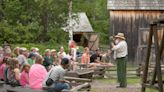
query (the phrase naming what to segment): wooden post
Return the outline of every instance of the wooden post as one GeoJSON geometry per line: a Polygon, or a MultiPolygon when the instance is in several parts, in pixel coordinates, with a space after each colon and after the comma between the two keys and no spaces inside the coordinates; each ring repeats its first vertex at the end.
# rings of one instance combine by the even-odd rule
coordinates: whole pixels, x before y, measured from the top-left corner
{"type": "Polygon", "coordinates": [[[162,56],[162,54],[164,50],[164,31],[163,34],[160,47],[160,57],[161,55],[160,59],[162,56]]]}
{"type": "Polygon", "coordinates": [[[150,55],[152,42],[153,30],[152,24],[151,26],[149,35],[149,39],[148,46],[146,59],[145,66],[144,70],[143,75],[142,85],[141,92],[145,92],[145,85],[144,85],[147,81],[148,68],[150,55]]]}
{"type": "Polygon", "coordinates": [[[91,85],[89,83],[85,83],[83,84],[78,86],[71,89],[72,92],[76,92],[79,91],[84,88],[89,88],[91,85]]]}
{"type": "Polygon", "coordinates": [[[157,30],[153,30],[155,42],[155,47],[156,61],[156,66],[154,67],[157,67],[157,74],[158,82],[159,92],[163,92],[163,88],[162,77],[161,70],[160,57],[160,53],[158,39],[157,30]]]}
{"type": "MultiPolygon", "coordinates": [[[[153,71],[153,75],[151,83],[151,85],[154,85],[156,79],[157,71],[157,62],[155,62],[154,70],[153,71]]],[[[158,26],[154,25],[153,30],[157,31],[157,27],[158,26]]],[[[155,38],[154,37],[154,39],[155,39],[155,38]]]]}
{"type": "MultiPolygon", "coordinates": [[[[164,31],[163,34],[160,47],[160,59],[161,61],[162,51],[163,53],[164,41],[164,31]]],[[[156,74],[157,70],[157,66],[156,68],[157,65],[155,65],[155,67],[152,80],[151,84],[152,86],[155,82],[157,73],[156,74]]]]}

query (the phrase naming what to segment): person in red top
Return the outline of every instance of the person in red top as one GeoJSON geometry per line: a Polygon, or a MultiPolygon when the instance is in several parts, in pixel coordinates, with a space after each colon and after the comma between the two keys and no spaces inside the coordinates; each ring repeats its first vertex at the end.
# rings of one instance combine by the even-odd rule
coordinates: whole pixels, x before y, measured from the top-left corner
{"type": "Polygon", "coordinates": [[[70,43],[70,48],[76,48],[76,44],[75,41],[72,40],[70,43]]]}
{"type": "Polygon", "coordinates": [[[77,50],[76,49],[76,45],[75,41],[72,40],[70,43],[70,50],[72,55],[73,61],[76,61],[76,58],[77,54],[76,56],[77,50]]]}

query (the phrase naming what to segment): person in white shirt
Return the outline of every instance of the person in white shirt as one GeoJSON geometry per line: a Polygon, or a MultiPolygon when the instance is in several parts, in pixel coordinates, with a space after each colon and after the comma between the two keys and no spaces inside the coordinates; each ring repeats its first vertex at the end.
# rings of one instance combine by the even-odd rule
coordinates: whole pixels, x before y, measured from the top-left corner
{"type": "Polygon", "coordinates": [[[63,57],[67,55],[66,54],[64,50],[64,47],[62,45],[60,48],[60,52],[59,50],[58,55],[59,57],[63,57]]]}
{"type": "Polygon", "coordinates": [[[126,73],[127,59],[128,51],[127,44],[125,40],[124,34],[122,33],[118,33],[115,37],[115,43],[116,44],[112,43],[112,49],[115,53],[116,55],[117,69],[117,75],[118,81],[120,84],[120,85],[116,87],[126,87],[127,85],[126,73]]]}
{"type": "Polygon", "coordinates": [[[62,46],[61,45],[60,50],[57,54],[59,59],[59,65],[61,62],[62,58],[66,56],[66,52],[64,51],[64,47],[62,46]]]}
{"type": "Polygon", "coordinates": [[[28,64],[26,54],[27,56],[27,49],[25,48],[20,48],[19,51],[19,56],[17,58],[19,62],[20,68],[21,71],[23,67],[25,64],[28,64]]]}
{"type": "Polygon", "coordinates": [[[60,65],[55,66],[50,70],[46,76],[45,80],[43,82],[43,88],[45,88],[49,86],[50,88],[49,87],[48,92],[61,92],[61,90],[66,89],[70,89],[70,87],[68,83],[70,83],[68,81],[64,79],[65,74],[67,69],[68,69],[69,65],[69,60],[67,58],[63,58],[60,65]],[[51,85],[47,85],[47,80],[50,78],[52,82],[52,84],[51,85]]]}

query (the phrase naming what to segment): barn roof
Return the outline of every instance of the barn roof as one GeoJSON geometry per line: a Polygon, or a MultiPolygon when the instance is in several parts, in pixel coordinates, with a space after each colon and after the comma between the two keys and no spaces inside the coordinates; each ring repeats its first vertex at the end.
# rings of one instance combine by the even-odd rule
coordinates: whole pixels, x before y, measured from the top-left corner
{"type": "Polygon", "coordinates": [[[108,0],[107,8],[110,10],[164,10],[164,0],[108,0]]]}
{"type": "MultiPolygon", "coordinates": [[[[73,32],[93,32],[93,29],[86,14],[87,13],[81,12],[80,13],[72,14],[75,16],[71,22],[71,23],[73,26],[73,32]]],[[[69,26],[67,26],[62,29],[67,32],[69,31],[69,26]]]]}

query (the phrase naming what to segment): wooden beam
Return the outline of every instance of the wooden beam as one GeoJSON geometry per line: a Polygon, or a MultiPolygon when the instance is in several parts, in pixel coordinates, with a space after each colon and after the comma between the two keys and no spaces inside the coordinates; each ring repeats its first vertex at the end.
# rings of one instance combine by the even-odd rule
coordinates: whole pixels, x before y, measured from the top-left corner
{"type": "MultiPolygon", "coordinates": [[[[153,72],[153,76],[151,81],[151,85],[154,85],[156,79],[157,71],[157,62],[155,62],[155,64],[153,72]]],[[[153,28],[153,31],[157,31],[157,27],[156,24],[153,28]]],[[[154,37],[154,39],[155,39],[155,38],[154,37]]],[[[158,42],[157,41],[157,43],[158,43],[158,42]]]]}
{"type": "Polygon", "coordinates": [[[91,86],[89,83],[86,83],[79,85],[69,90],[65,90],[65,89],[60,92],[89,92],[88,90],[90,90],[91,86]],[[82,90],[83,91],[81,91],[81,90],[82,90]]]}
{"type": "Polygon", "coordinates": [[[162,54],[164,51],[164,31],[163,34],[160,47],[160,58],[162,58],[162,54]]]}
{"type": "MultiPolygon", "coordinates": [[[[163,49],[164,45],[164,31],[163,34],[160,47],[160,61],[162,56],[163,51],[164,47],[163,49]]],[[[155,67],[152,80],[151,83],[152,86],[154,84],[156,79],[156,75],[157,67],[155,67]]],[[[162,65],[161,66],[162,68],[162,65]]]]}
{"type": "MultiPolygon", "coordinates": [[[[163,49],[164,45],[163,41],[164,43],[164,32],[163,35],[161,42],[160,51],[160,60],[161,60],[163,49]]],[[[159,66],[155,67],[153,77],[151,84],[153,85],[155,83],[156,77],[157,67],[159,66]]]]}
{"type": "Polygon", "coordinates": [[[92,80],[91,79],[81,78],[73,77],[69,77],[65,76],[64,78],[67,80],[72,81],[85,82],[91,82],[92,80]]]}
{"type": "Polygon", "coordinates": [[[141,92],[145,92],[145,86],[142,85],[144,84],[148,81],[147,80],[148,71],[149,61],[150,55],[152,42],[153,30],[152,24],[151,26],[149,36],[148,48],[147,49],[147,54],[145,62],[145,66],[143,75],[143,79],[142,84],[141,92]]]}
{"type": "Polygon", "coordinates": [[[71,89],[71,91],[75,92],[79,91],[84,88],[90,88],[92,86],[88,83],[84,83],[84,84],[77,86],[71,89]]]}
{"type": "Polygon", "coordinates": [[[157,85],[153,85],[146,83],[142,85],[145,87],[152,88],[153,88],[158,90],[158,86],[157,85]]]}
{"type": "Polygon", "coordinates": [[[157,74],[158,84],[159,88],[159,92],[163,92],[163,86],[162,79],[161,68],[160,64],[161,66],[160,57],[160,51],[159,47],[158,38],[157,30],[153,30],[155,43],[155,47],[156,61],[157,74]]]}

